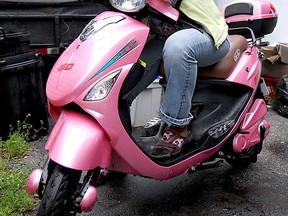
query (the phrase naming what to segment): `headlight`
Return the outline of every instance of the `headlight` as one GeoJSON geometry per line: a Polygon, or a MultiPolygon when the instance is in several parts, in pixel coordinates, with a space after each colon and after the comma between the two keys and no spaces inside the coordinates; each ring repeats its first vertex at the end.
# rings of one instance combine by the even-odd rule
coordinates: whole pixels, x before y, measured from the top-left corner
{"type": "Polygon", "coordinates": [[[139,11],[144,8],[144,7],[146,4],[146,0],[109,0],[112,6],[121,11],[126,12],[135,12],[139,11]]]}
{"type": "Polygon", "coordinates": [[[96,101],[104,99],[109,93],[113,87],[118,77],[120,72],[118,71],[116,74],[114,73],[108,76],[95,85],[87,94],[84,99],[84,101],[96,101]]]}
{"type": "Polygon", "coordinates": [[[106,17],[102,19],[96,20],[94,20],[94,19],[89,22],[83,30],[80,35],[80,39],[82,42],[84,41],[90,36],[96,33],[106,26],[110,24],[114,24],[126,18],[122,17],[123,16],[112,16],[110,17],[106,17]]]}

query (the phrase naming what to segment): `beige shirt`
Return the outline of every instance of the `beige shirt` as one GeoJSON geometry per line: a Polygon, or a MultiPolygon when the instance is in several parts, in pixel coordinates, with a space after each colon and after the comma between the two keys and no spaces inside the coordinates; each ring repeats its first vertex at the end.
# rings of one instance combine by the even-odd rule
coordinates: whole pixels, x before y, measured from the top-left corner
{"type": "Polygon", "coordinates": [[[179,8],[186,16],[202,25],[209,34],[213,37],[215,44],[215,45],[218,49],[221,44],[222,44],[227,37],[228,35],[228,27],[223,16],[216,5],[213,0],[182,0],[182,1],[179,8]]]}

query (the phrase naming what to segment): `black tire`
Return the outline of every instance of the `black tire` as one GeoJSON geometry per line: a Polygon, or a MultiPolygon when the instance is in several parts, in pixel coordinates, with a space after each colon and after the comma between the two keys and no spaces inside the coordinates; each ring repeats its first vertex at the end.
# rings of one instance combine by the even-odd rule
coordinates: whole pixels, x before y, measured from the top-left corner
{"type": "Polygon", "coordinates": [[[257,155],[261,152],[262,148],[262,144],[260,143],[258,144],[253,146],[249,148],[238,154],[234,154],[231,158],[226,158],[226,161],[233,167],[241,169],[246,168],[252,163],[256,163],[257,161],[257,155]]]}
{"type": "Polygon", "coordinates": [[[78,171],[62,167],[57,164],[50,178],[42,198],[38,212],[36,216],[59,216],[72,215],[76,215],[73,202],[72,197],[77,188],[78,183],[81,175],[81,171],[78,171]]]}

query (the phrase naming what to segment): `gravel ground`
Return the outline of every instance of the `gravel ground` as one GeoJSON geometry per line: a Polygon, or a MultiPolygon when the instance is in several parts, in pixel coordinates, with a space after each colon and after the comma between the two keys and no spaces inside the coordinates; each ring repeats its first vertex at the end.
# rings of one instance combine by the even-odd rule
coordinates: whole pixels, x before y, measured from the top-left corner
{"type": "MultiPolygon", "coordinates": [[[[239,179],[234,179],[234,183],[240,186],[249,188],[250,192],[245,191],[245,196],[249,197],[250,203],[254,200],[257,204],[249,206],[248,215],[257,215],[262,216],[271,215],[284,216],[283,212],[288,213],[288,208],[285,207],[288,199],[284,192],[286,191],[288,186],[287,181],[287,154],[288,144],[287,129],[288,123],[287,119],[279,115],[274,110],[269,110],[267,117],[271,124],[271,131],[264,144],[263,150],[259,156],[259,161],[246,172],[238,174],[234,174],[234,178],[239,177],[239,179]],[[255,188],[256,181],[258,182],[255,188]],[[261,211],[259,210],[261,205],[261,211]]],[[[100,187],[98,191],[105,200],[105,205],[100,199],[99,204],[92,213],[87,215],[142,215],[140,211],[144,211],[143,200],[140,203],[141,197],[146,197],[148,192],[145,188],[150,186],[153,194],[152,188],[157,191],[157,188],[166,189],[167,184],[189,184],[189,190],[193,191],[196,183],[192,184],[188,177],[180,177],[167,182],[160,182],[149,180],[139,177],[127,176],[126,180],[122,182],[122,186],[118,185],[117,181],[104,187],[100,187]],[[118,196],[123,196],[130,191],[130,195],[126,194],[133,197],[133,193],[139,194],[131,199],[127,199],[127,203],[121,201],[121,206],[119,200],[123,199],[118,196]],[[119,190],[115,195],[112,188],[114,183],[119,190]],[[122,191],[122,187],[127,187],[125,191],[122,191]],[[129,186],[124,186],[126,181],[129,186]],[[111,210],[110,206],[115,206],[111,210]],[[145,189],[141,189],[140,185],[145,189]]],[[[205,188],[210,187],[211,190],[206,197],[204,188],[203,196],[192,201],[198,204],[197,208],[188,204],[186,200],[190,200],[192,196],[184,191],[181,196],[178,196],[177,206],[181,209],[185,208],[186,214],[179,215],[190,215],[195,213],[206,212],[198,215],[209,215],[216,210],[209,207],[209,205],[219,206],[223,203],[227,205],[233,206],[233,212],[230,208],[226,211],[234,214],[214,214],[217,215],[243,215],[243,202],[241,200],[244,195],[237,191],[237,196],[218,204],[215,200],[222,198],[224,192],[228,196],[232,196],[235,191],[227,191],[225,184],[218,186],[213,186],[209,184],[217,177],[219,182],[227,180],[221,178],[231,169],[225,165],[222,167],[210,172],[211,179],[205,179],[206,182],[198,181],[207,184],[205,188]],[[195,208],[192,212],[191,208],[195,208]]],[[[28,155],[24,157],[22,164],[36,167],[43,162],[46,157],[44,146],[46,137],[34,143],[31,150],[28,155]]],[[[166,201],[170,203],[170,199],[166,196],[161,198],[161,200],[152,198],[154,205],[158,206],[157,211],[149,215],[154,215],[161,214],[167,208],[166,201]]],[[[206,174],[199,172],[199,177],[206,174]]],[[[146,212],[152,209],[149,206],[146,212]]],[[[222,212],[225,207],[220,207],[222,212]]],[[[35,211],[31,215],[35,216],[35,211]]],[[[155,193],[150,196],[154,197],[155,193]]]]}

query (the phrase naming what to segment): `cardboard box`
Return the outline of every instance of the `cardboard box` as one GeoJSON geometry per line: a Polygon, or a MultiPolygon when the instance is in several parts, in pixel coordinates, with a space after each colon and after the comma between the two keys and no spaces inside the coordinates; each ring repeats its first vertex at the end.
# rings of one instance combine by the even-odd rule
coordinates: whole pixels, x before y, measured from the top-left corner
{"type": "Polygon", "coordinates": [[[161,103],[162,95],[162,87],[159,83],[158,79],[151,84],[142,92],[139,94],[133,102],[131,106],[131,113],[130,111],[131,121],[132,127],[136,127],[143,126],[149,121],[155,117],[156,117],[160,116],[158,114],[161,103]]]}
{"type": "Polygon", "coordinates": [[[288,74],[288,44],[284,43],[278,43],[277,45],[271,46],[261,47],[261,51],[263,52],[265,56],[265,61],[264,59],[262,67],[263,66],[261,75],[264,77],[281,78],[283,75],[288,74]]]}

